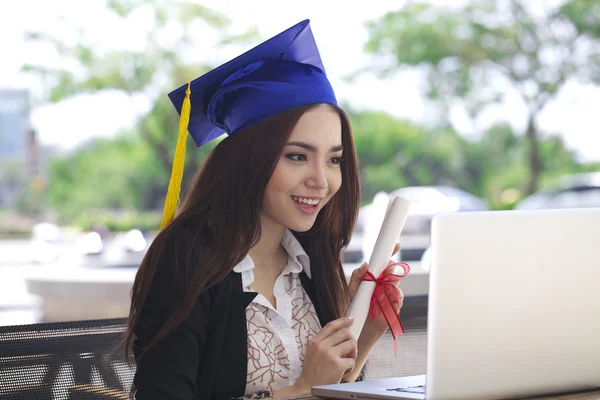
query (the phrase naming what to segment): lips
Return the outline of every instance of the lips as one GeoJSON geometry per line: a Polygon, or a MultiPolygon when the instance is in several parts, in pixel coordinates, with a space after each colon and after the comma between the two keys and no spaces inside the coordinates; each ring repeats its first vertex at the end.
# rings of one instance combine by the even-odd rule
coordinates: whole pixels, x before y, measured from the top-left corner
{"type": "Polygon", "coordinates": [[[319,212],[320,208],[320,204],[323,198],[315,197],[305,197],[292,195],[291,198],[295,204],[296,208],[303,213],[307,215],[314,215],[319,212]]]}
{"type": "Polygon", "coordinates": [[[321,200],[320,198],[295,196],[293,194],[291,197],[293,201],[303,206],[311,207],[318,206],[321,200]]]}

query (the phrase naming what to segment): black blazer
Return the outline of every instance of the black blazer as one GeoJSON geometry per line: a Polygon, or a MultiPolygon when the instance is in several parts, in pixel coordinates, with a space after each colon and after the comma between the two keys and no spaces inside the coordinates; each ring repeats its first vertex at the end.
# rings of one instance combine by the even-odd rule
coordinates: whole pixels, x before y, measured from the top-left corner
{"type": "MultiPolygon", "coordinates": [[[[240,274],[232,272],[224,280],[200,295],[192,311],[179,327],[140,357],[140,347],[148,344],[175,307],[177,296],[182,294],[181,284],[177,282],[177,263],[175,246],[171,245],[163,255],[134,331],[133,351],[136,358],[137,368],[133,383],[137,400],[158,399],[227,399],[244,396],[247,376],[247,340],[246,309],[257,293],[244,292],[240,274]]],[[[301,277],[302,284],[311,300],[316,299],[310,279],[302,272],[301,277]]],[[[322,326],[326,324],[318,304],[313,302],[322,326]]]]}

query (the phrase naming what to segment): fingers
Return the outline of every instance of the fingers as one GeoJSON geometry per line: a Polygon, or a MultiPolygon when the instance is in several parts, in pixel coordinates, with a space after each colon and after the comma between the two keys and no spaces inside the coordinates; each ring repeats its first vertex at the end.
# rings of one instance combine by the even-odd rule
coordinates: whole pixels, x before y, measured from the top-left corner
{"type": "Polygon", "coordinates": [[[357,345],[355,341],[348,341],[338,346],[339,350],[342,351],[342,356],[338,356],[338,362],[345,375],[353,371],[356,365],[356,360],[358,353],[357,349],[357,345]],[[348,353],[343,353],[346,349],[350,349],[348,353]]]}
{"type": "Polygon", "coordinates": [[[349,329],[347,328],[342,328],[337,331],[321,342],[325,345],[333,347],[345,342],[348,340],[352,340],[354,339],[349,329]]]}
{"type": "Polygon", "coordinates": [[[308,342],[309,350],[315,354],[320,354],[336,362],[344,370],[353,369],[355,360],[357,355],[357,343],[354,339],[348,327],[353,323],[354,319],[344,317],[330,322],[314,337],[308,342]]]}
{"type": "Polygon", "coordinates": [[[365,262],[358,268],[353,271],[351,277],[351,283],[352,281],[352,280],[356,280],[360,281],[364,276],[368,270],[368,264],[369,263],[365,262]]]}
{"type": "Polygon", "coordinates": [[[399,251],[401,246],[400,247],[400,243],[396,243],[396,244],[393,251],[392,256],[393,256],[399,251]]]}
{"type": "Polygon", "coordinates": [[[340,358],[350,358],[354,359],[357,352],[357,345],[356,341],[350,339],[343,342],[332,348],[332,351],[334,355],[340,358]]]}
{"type": "Polygon", "coordinates": [[[358,355],[357,343],[356,341],[352,341],[354,344],[350,352],[342,356],[342,358],[349,358],[356,359],[358,355]]]}
{"type": "Polygon", "coordinates": [[[400,303],[398,305],[398,309],[400,309],[403,305],[404,296],[403,291],[399,288],[398,288],[400,295],[400,303]]]}
{"type": "Polygon", "coordinates": [[[355,358],[342,358],[340,361],[340,365],[344,371],[350,371],[354,370],[355,364],[355,358]]]}
{"type": "Polygon", "coordinates": [[[317,345],[324,348],[331,349],[336,357],[355,357],[357,353],[357,343],[347,326],[344,326],[334,332],[324,339],[320,341],[317,345]]]}
{"type": "MultiPolygon", "coordinates": [[[[398,312],[403,305],[404,295],[401,289],[399,288],[398,287],[398,291],[400,295],[398,303],[396,300],[392,300],[392,307],[393,305],[395,311],[398,312]]],[[[386,287],[385,291],[389,298],[392,299],[394,298],[390,292],[386,287]]],[[[397,286],[397,283],[394,283],[395,286],[397,286]]]]}
{"type": "Polygon", "coordinates": [[[363,278],[368,270],[368,264],[366,261],[362,266],[358,268],[353,271],[351,276],[348,288],[351,300],[353,298],[357,291],[363,278]]]}
{"type": "Polygon", "coordinates": [[[321,331],[316,335],[315,335],[311,341],[315,344],[325,340],[333,334],[341,329],[349,327],[354,322],[354,318],[343,317],[332,321],[325,325],[321,331]]]}

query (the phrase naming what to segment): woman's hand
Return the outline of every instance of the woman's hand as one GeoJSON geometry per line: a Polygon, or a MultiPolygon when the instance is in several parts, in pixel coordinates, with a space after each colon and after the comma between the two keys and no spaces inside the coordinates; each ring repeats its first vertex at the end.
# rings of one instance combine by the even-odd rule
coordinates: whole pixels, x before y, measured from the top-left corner
{"type": "MultiPolygon", "coordinates": [[[[366,322],[360,335],[362,339],[364,333],[377,339],[388,329],[388,325],[382,313],[380,313],[376,319],[367,318],[366,322]]],[[[360,284],[363,278],[366,274],[368,270],[368,263],[366,262],[360,267],[353,271],[349,284],[349,292],[351,301],[353,300],[360,284]]],[[[396,313],[398,313],[402,305],[404,297],[403,293],[399,287],[399,281],[393,284],[398,288],[400,295],[400,302],[393,301],[392,304],[396,313]]],[[[393,257],[400,249],[400,244],[397,243],[392,254],[393,257]]],[[[384,275],[393,274],[394,270],[387,270],[384,275]]],[[[395,262],[391,260],[388,263],[389,266],[395,262]]]]}
{"type": "Polygon", "coordinates": [[[327,384],[334,384],[339,383],[346,372],[354,368],[357,355],[357,343],[352,336],[348,328],[353,322],[353,319],[344,317],[330,322],[316,335],[307,344],[305,360],[304,361],[302,374],[294,386],[299,394],[309,394],[312,386],[327,384]]]}

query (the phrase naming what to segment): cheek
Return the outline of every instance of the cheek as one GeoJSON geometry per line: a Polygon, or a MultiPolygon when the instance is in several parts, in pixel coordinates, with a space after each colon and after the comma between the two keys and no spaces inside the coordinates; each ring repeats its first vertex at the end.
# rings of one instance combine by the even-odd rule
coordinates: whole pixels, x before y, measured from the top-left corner
{"type": "Polygon", "coordinates": [[[287,175],[288,175],[284,168],[279,164],[275,169],[266,187],[266,195],[273,194],[280,192],[287,192],[287,186],[289,185],[287,175]]]}
{"type": "Polygon", "coordinates": [[[333,195],[338,192],[342,184],[342,178],[341,169],[339,169],[330,177],[329,182],[329,186],[331,190],[331,191],[330,195],[334,196],[333,195]]]}

